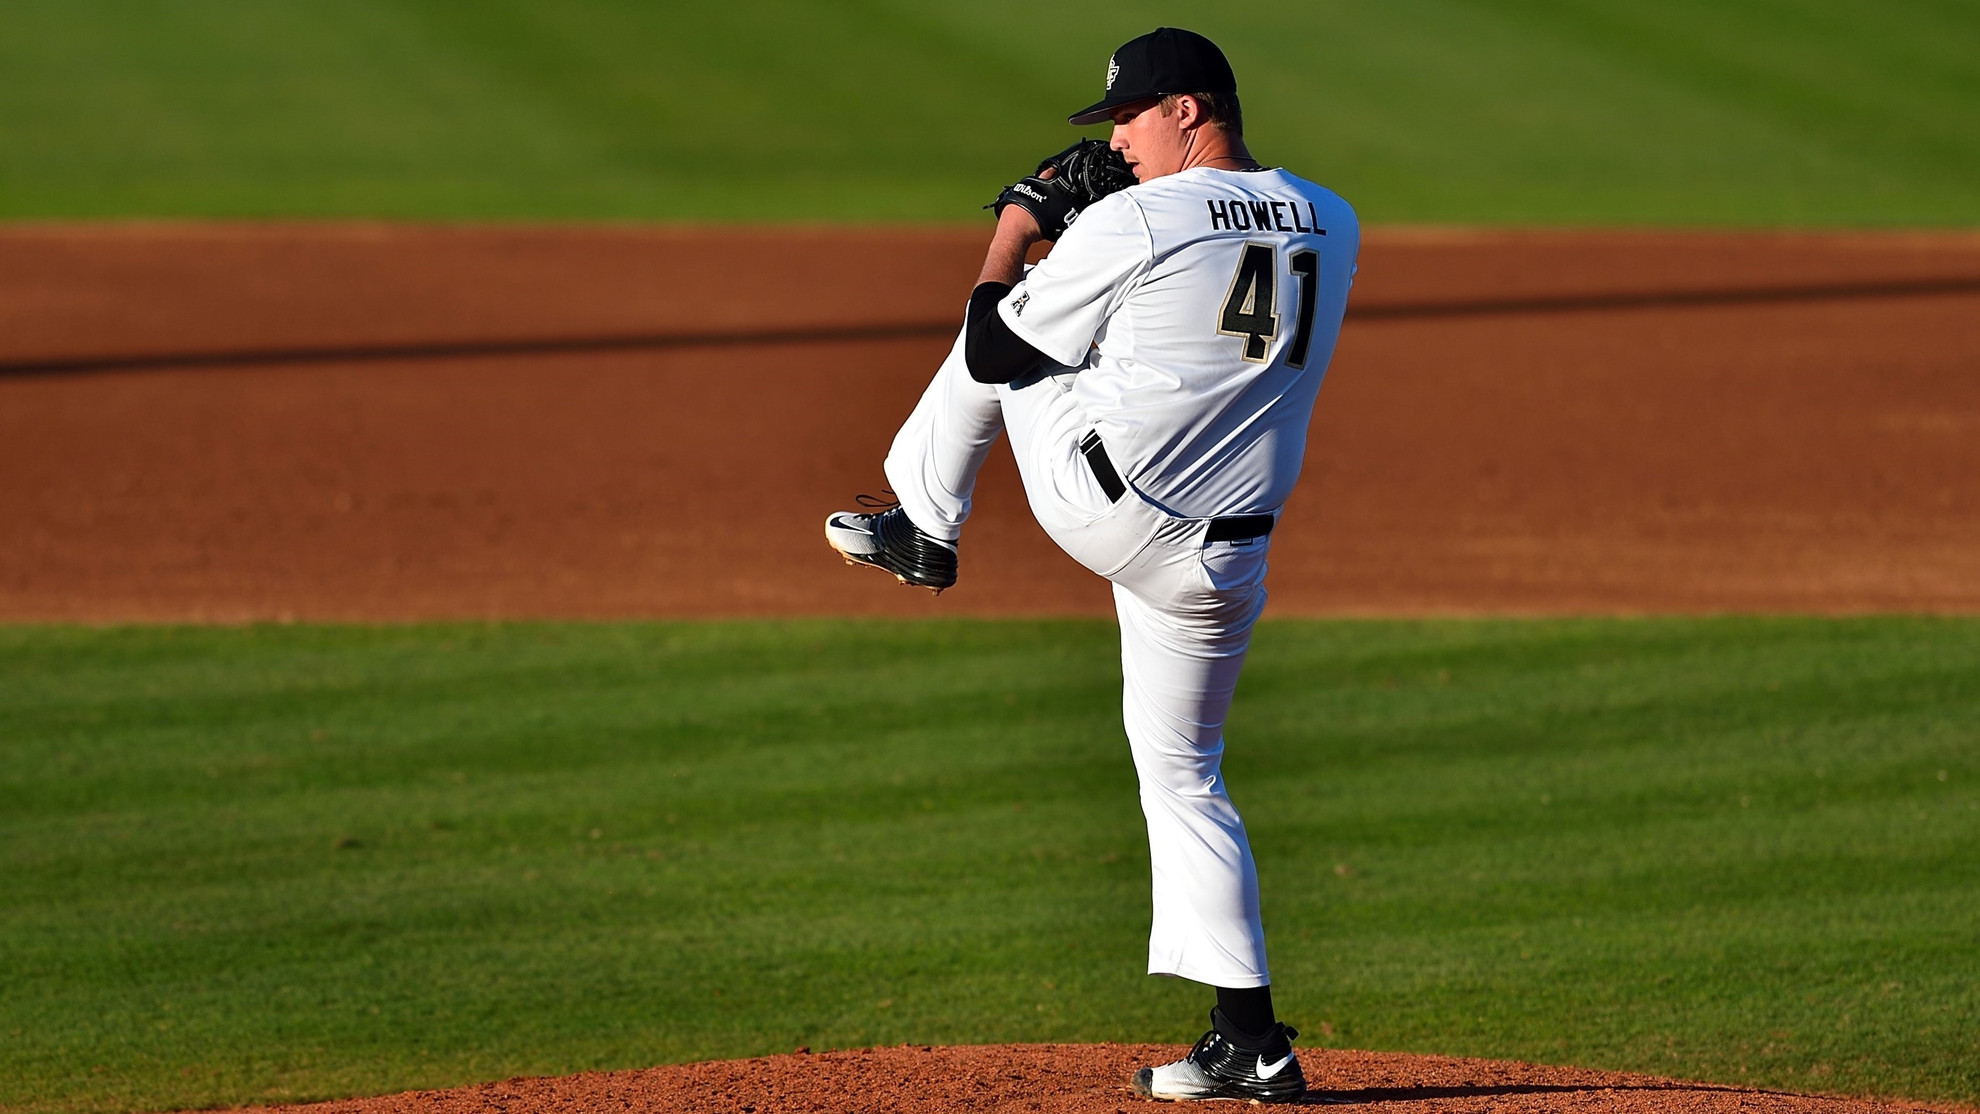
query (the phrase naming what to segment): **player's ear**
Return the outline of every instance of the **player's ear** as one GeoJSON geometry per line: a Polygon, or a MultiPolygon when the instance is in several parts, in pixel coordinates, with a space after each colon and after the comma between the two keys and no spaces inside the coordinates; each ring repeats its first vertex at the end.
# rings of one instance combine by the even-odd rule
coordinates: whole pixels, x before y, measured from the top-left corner
{"type": "Polygon", "coordinates": [[[1175,100],[1175,113],[1179,130],[1188,131],[1200,125],[1204,120],[1203,106],[1197,98],[1188,94],[1179,94],[1175,100]]]}

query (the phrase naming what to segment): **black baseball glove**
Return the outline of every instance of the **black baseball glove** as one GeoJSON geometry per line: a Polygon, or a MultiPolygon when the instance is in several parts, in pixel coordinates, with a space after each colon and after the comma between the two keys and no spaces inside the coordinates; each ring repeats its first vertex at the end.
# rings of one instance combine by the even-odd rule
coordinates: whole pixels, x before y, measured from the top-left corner
{"type": "Polygon", "coordinates": [[[1103,197],[1136,184],[1135,176],[1118,152],[1113,151],[1105,141],[1086,138],[1040,163],[1034,174],[1005,187],[988,207],[1000,214],[1007,205],[1016,204],[1027,210],[1039,223],[1044,241],[1056,241],[1086,208],[1103,197]]]}

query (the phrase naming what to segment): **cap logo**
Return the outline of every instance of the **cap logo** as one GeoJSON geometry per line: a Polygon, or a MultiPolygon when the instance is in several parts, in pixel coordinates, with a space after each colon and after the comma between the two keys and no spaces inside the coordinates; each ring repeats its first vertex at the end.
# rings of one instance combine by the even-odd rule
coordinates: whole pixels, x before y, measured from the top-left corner
{"type": "Polygon", "coordinates": [[[1119,67],[1115,58],[1110,56],[1107,69],[1105,91],[1111,92],[1119,72],[1119,67]]]}

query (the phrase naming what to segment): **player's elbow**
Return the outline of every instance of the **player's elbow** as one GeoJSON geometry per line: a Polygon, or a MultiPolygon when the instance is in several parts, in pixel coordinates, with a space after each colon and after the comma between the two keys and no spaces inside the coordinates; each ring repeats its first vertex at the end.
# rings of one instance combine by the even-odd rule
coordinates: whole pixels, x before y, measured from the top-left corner
{"type": "Polygon", "coordinates": [[[972,342],[965,345],[965,361],[971,377],[976,382],[993,385],[1009,383],[1021,373],[1016,369],[1002,365],[991,352],[987,351],[988,346],[972,342]]]}
{"type": "Polygon", "coordinates": [[[1012,287],[1001,283],[982,283],[973,291],[966,317],[964,352],[965,363],[973,380],[988,384],[1007,383],[1029,374],[1045,362],[1045,356],[1009,329],[997,310],[998,304],[1012,287]]]}

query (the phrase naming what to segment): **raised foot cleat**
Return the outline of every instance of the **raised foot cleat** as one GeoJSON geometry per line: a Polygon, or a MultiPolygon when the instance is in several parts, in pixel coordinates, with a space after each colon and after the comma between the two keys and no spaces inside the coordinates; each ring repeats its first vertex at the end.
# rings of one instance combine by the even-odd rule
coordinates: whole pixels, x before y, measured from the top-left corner
{"type": "Polygon", "coordinates": [[[1130,1082],[1135,1093],[1143,1097],[1171,1101],[1234,1100],[1268,1103],[1296,1103],[1302,1101],[1307,1086],[1291,1042],[1298,1031],[1278,1023],[1259,1048],[1236,1045],[1225,1032],[1236,1032],[1218,1010],[1212,1009],[1212,1027],[1181,1061],[1137,1071],[1130,1082]]]}
{"type": "Polygon", "coordinates": [[[928,588],[938,595],[957,581],[957,544],[932,537],[916,527],[901,508],[895,507],[875,512],[839,511],[828,516],[825,523],[825,538],[849,564],[867,564],[891,572],[902,584],[928,588]]]}

